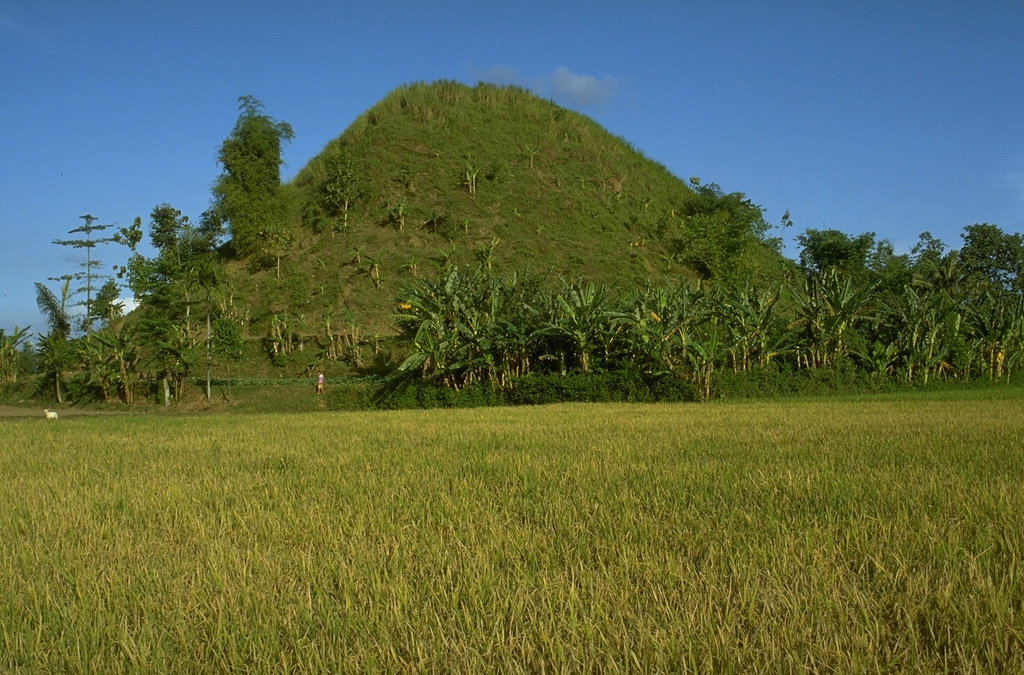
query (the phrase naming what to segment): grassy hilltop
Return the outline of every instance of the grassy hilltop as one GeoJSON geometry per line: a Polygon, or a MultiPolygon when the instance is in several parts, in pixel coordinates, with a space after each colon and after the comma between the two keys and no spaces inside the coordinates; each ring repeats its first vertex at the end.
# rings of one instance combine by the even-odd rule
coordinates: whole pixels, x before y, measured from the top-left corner
{"type": "Polygon", "coordinates": [[[347,308],[366,333],[391,333],[394,302],[403,281],[436,277],[447,265],[486,264],[500,274],[524,270],[553,277],[583,278],[621,288],[731,271],[777,268],[779,259],[766,247],[736,237],[719,215],[725,201],[759,220],[761,211],[737,194],[712,196],[709,187],[684,182],[588,118],[518,88],[480,84],[475,87],[446,81],[402,86],[368,110],[314,157],[288,185],[295,222],[294,238],[281,259],[280,277],[274,268],[235,267],[235,304],[245,304],[252,336],[267,332],[272,316],[287,314],[311,325],[328,312],[339,317],[347,308]]]}

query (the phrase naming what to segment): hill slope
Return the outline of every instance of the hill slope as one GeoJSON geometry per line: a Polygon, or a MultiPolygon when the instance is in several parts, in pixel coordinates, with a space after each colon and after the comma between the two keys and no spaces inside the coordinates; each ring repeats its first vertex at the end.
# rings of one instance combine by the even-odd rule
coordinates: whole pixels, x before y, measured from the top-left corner
{"type": "Polygon", "coordinates": [[[475,87],[444,81],[400,87],[366,112],[301,170],[289,186],[296,220],[295,240],[281,261],[280,279],[273,269],[247,268],[247,273],[232,275],[237,297],[247,306],[251,335],[266,331],[273,314],[301,317],[303,323],[316,323],[323,314],[350,311],[365,333],[390,333],[393,304],[403,281],[437,276],[447,264],[488,264],[499,274],[528,269],[538,273],[584,278],[622,288],[673,279],[720,275],[773,265],[777,257],[759,241],[765,230],[760,210],[738,195],[723,195],[716,187],[685,183],[589,119],[518,88],[480,84],[475,87]]]}

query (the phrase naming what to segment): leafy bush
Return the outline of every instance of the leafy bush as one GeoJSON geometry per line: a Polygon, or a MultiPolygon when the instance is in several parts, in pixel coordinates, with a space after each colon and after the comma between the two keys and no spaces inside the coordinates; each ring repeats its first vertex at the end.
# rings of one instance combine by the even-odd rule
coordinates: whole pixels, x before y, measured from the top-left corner
{"type": "Polygon", "coordinates": [[[727,399],[746,398],[772,398],[792,396],[820,396],[844,394],[872,393],[897,389],[901,385],[890,379],[876,380],[868,373],[845,362],[833,368],[796,369],[786,364],[774,364],[746,372],[720,371],[715,376],[713,391],[714,397],[727,399]]]}
{"type": "Polygon", "coordinates": [[[696,401],[696,392],[693,383],[669,374],[652,376],[633,371],[618,370],[605,372],[578,373],[561,376],[556,374],[532,375],[518,380],[509,395],[510,402],[520,404],[538,404],[560,402],[631,402],[696,401]]]}
{"type": "Polygon", "coordinates": [[[366,410],[375,407],[373,401],[374,386],[365,382],[332,384],[324,395],[324,403],[329,410],[366,410]]]}
{"type": "Polygon", "coordinates": [[[557,374],[533,374],[515,380],[512,388],[503,390],[485,381],[457,389],[409,378],[394,379],[381,386],[372,396],[372,406],[381,409],[436,408],[464,408],[507,405],[536,405],[567,402],[624,402],[693,401],[697,399],[694,385],[690,382],[670,375],[652,376],[630,371],[609,371],[611,372],[573,373],[564,376],[557,374]]]}
{"type": "Polygon", "coordinates": [[[507,402],[500,390],[485,382],[457,389],[453,389],[442,385],[406,378],[396,378],[384,383],[372,396],[372,407],[380,409],[441,408],[466,408],[503,405],[507,402]]]}

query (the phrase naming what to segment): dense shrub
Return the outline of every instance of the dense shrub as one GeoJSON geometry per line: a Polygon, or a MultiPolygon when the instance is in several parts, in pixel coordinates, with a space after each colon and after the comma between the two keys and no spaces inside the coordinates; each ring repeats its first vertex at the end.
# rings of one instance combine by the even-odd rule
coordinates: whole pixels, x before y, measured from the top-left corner
{"type": "Polygon", "coordinates": [[[380,409],[440,408],[464,408],[502,405],[506,403],[501,391],[486,382],[476,384],[458,389],[449,388],[442,385],[406,378],[395,378],[379,387],[369,400],[369,406],[380,409]]]}
{"type": "Polygon", "coordinates": [[[625,402],[696,401],[695,387],[691,382],[669,375],[652,376],[630,371],[557,374],[533,374],[515,380],[511,389],[502,390],[486,381],[457,389],[409,378],[391,380],[380,387],[372,396],[372,407],[384,409],[423,408],[461,408],[504,405],[535,405],[568,402],[625,402]]]}
{"type": "Polygon", "coordinates": [[[338,384],[333,384],[329,387],[324,395],[324,401],[327,408],[331,410],[362,410],[374,408],[373,395],[376,387],[366,382],[359,382],[351,383],[345,382],[338,384]]]}

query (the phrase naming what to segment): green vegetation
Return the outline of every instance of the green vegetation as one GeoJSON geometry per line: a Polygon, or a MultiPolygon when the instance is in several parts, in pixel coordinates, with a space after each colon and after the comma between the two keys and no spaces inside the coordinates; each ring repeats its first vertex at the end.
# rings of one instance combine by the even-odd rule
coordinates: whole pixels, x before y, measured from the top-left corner
{"type": "Polygon", "coordinates": [[[32,345],[26,328],[0,334],[0,396],[73,402],[58,419],[5,419],[0,468],[0,670],[19,672],[399,672],[847,672],[1024,672],[1024,577],[1021,573],[1024,394],[1018,375],[1024,352],[1024,238],[985,223],[966,226],[958,250],[925,233],[906,256],[874,235],[810,229],[799,235],[799,262],[784,260],[758,205],[694,177],[686,184],[586,118],[515,88],[440,82],[401,87],[360,117],[287,185],[280,182],[280,150],[292,128],[263,114],[259,100],[242,96],[239,120],[217,155],[224,170],[197,225],[168,203],[154,207],[147,227],[154,254],[141,253],[142,217],[113,237],[131,256],[119,272],[139,306],[122,318],[112,279],[93,294],[93,216],[86,216],[85,240],[55,242],[88,249],[84,275],[63,275],[59,292],[35,285],[48,330],[32,345]],[[85,316],[72,315],[76,278],[85,278],[85,316]],[[314,396],[312,373],[327,372],[327,394],[314,396]]]}
{"type": "MultiPolygon", "coordinates": [[[[985,223],[965,227],[962,248],[952,250],[925,231],[910,254],[896,254],[890,241],[812,228],[797,236],[800,262],[785,260],[763,214],[746,196],[694,178],[684,183],[588,119],[516,88],[443,82],[402,86],[361,116],[287,184],[280,184],[281,144],[293,136],[289,125],[264,115],[259,100],[242,96],[238,121],[218,154],[224,171],[213,188],[213,204],[196,225],[169,204],[155,206],[148,223],[155,256],[141,256],[142,218],[113,237],[131,251],[122,273],[140,306],[122,321],[114,313],[94,332],[90,312],[74,333],[66,282],[60,298],[41,284],[37,296],[51,328],[38,345],[39,392],[59,399],[133,402],[141,377],[161,382],[163,404],[182,400],[187,382],[205,368],[207,401],[214,376],[295,378],[324,369],[330,378],[392,375],[376,404],[397,405],[404,401],[533,402],[555,395],[592,400],[708,400],[741,390],[751,394],[802,390],[806,381],[873,383],[874,388],[978,380],[1011,382],[1024,355],[1024,237],[985,223]],[[627,389],[618,398],[607,390],[619,383],[627,389]],[[227,223],[233,239],[220,241],[227,223]]],[[[780,227],[793,226],[787,212],[780,227]]]]}
{"type": "Polygon", "coordinates": [[[114,242],[113,237],[93,238],[94,233],[100,232],[114,226],[95,224],[96,218],[88,214],[79,217],[86,223],[69,231],[69,234],[84,235],[84,239],[54,240],[54,244],[77,249],[85,249],[87,259],[80,265],[81,271],[51,279],[57,281],[84,281],[85,285],[69,292],[71,296],[85,293],[85,299],[78,304],[84,308],[84,314],[82,320],[82,329],[87,332],[91,329],[93,322],[97,320],[112,319],[119,315],[120,308],[115,305],[118,294],[117,285],[110,276],[97,271],[102,268],[102,261],[93,258],[93,249],[99,245],[114,242]],[[107,280],[101,287],[93,284],[101,279],[107,280]]]}
{"type": "Polygon", "coordinates": [[[1024,296],[1016,288],[1015,261],[1024,261],[1024,244],[1006,236],[996,258],[973,244],[977,233],[1000,234],[992,225],[967,227],[964,249],[945,253],[934,245],[913,256],[897,256],[870,234],[851,239],[839,232],[807,232],[801,274],[791,282],[701,283],[664,288],[649,286],[621,295],[589,282],[566,283],[560,291],[550,293],[537,278],[526,275],[500,280],[481,267],[472,273],[454,267],[438,280],[410,283],[399,306],[399,324],[413,353],[397,368],[400,376],[454,389],[483,385],[503,392],[493,400],[523,400],[515,391],[530,387],[531,376],[607,373],[622,384],[624,398],[672,400],[688,397],[703,401],[722,393],[721,379],[762,383],[777,391],[779,379],[803,380],[810,372],[835,381],[870,382],[879,390],[894,383],[923,385],[940,380],[964,382],[977,379],[1010,382],[1024,355],[1024,296]]]}
{"type": "Polygon", "coordinates": [[[216,200],[213,213],[230,223],[233,248],[240,256],[271,255],[277,260],[276,271],[280,274],[280,257],[292,240],[292,220],[280,182],[281,146],[293,137],[293,131],[288,123],[275,121],[262,113],[262,104],[252,96],[244,96],[239,99],[240,114],[232,133],[223,143],[218,156],[224,172],[214,185],[213,193],[216,200]]]}
{"type": "Polygon", "coordinates": [[[17,384],[19,374],[24,371],[24,350],[29,347],[28,334],[29,327],[22,328],[15,326],[11,334],[5,334],[4,330],[0,328],[0,387],[7,387],[17,384]]]}
{"type": "Polygon", "coordinates": [[[1024,582],[1022,554],[1024,410],[1019,389],[970,394],[716,405],[573,405],[475,410],[249,416],[128,416],[5,421],[0,467],[0,670],[30,672],[251,672],[738,672],[1020,672],[1024,667],[1024,582]]]}
{"type": "MultiPolygon", "coordinates": [[[[147,347],[145,360],[142,364],[162,382],[164,405],[170,404],[172,384],[174,395],[180,399],[186,381],[200,358],[198,348],[202,342],[200,321],[205,318],[205,336],[207,376],[209,382],[212,353],[212,321],[216,302],[222,298],[223,263],[216,249],[223,231],[219,219],[209,211],[197,228],[181,212],[166,204],[160,204],[151,212],[150,238],[157,255],[147,259],[138,252],[138,244],[142,240],[141,219],[137,219],[130,228],[122,228],[116,238],[130,249],[131,256],[123,274],[140,306],[128,324],[138,328],[138,343],[147,347]]],[[[132,388],[136,373],[134,367],[126,373],[126,387],[132,388]]],[[[219,306],[220,322],[229,324],[231,317],[219,306]]],[[[218,343],[218,351],[226,358],[231,350],[223,343],[218,343]]],[[[207,385],[207,399],[211,393],[207,385]]]]}
{"type": "Polygon", "coordinates": [[[766,227],[760,210],[740,193],[727,194],[716,185],[683,182],[590,119],[516,87],[441,82],[401,86],[361,116],[300,171],[290,185],[303,212],[293,247],[282,261],[280,284],[264,277],[244,280],[244,294],[277,313],[317,315],[347,307],[368,333],[393,334],[393,300],[403,281],[441,276],[449,267],[480,263],[501,276],[528,269],[545,276],[557,287],[557,277],[585,279],[625,290],[645,283],[711,278],[739,278],[748,273],[775,274],[782,261],[765,242],[766,227]],[[302,289],[300,306],[288,305],[292,289],[302,289]]]}

